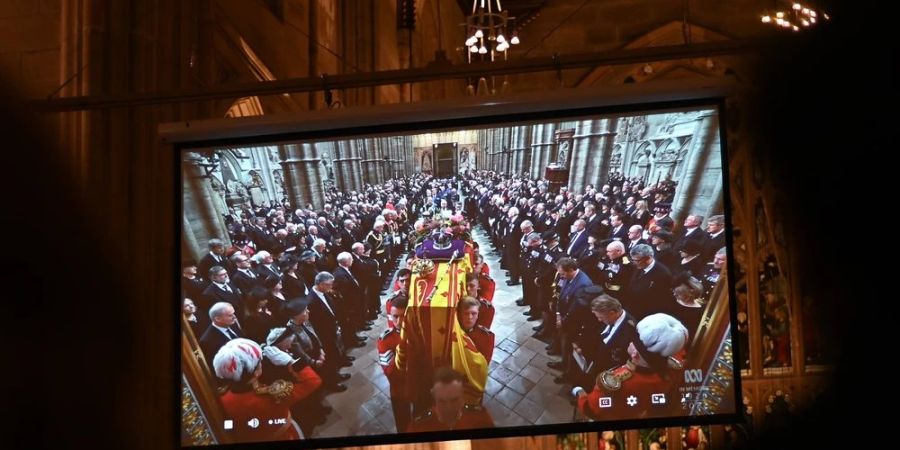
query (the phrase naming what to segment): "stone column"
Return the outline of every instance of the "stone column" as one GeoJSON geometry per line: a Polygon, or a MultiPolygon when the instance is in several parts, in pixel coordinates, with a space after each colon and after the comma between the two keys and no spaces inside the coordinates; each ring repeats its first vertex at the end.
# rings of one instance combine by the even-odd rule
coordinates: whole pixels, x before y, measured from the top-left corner
{"type": "Polygon", "coordinates": [[[361,146],[361,141],[357,139],[352,139],[347,142],[349,150],[350,148],[349,158],[351,162],[350,166],[351,170],[351,176],[353,180],[354,190],[359,191],[363,190],[365,183],[363,162],[362,164],[363,156],[361,146]]]}
{"type": "Polygon", "coordinates": [[[546,125],[544,124],[536,124],[531,127],[532,144],[531,142],[531,158],[529,170],[529,174],[531,178],[536,179],[540,178],[542,154],[543,130],[546,125]]]}
{"type": "Polygon", "coordinates": [[[542,148],[542,156],[539,177],[543,177],[545,168],[551,163],[556,161],[557,155],[557,148],[555,140],[555,132],[557,128],[557,123],[550,123],[552,124],[547,124],[543,127],[542,148]]]}
{"type": "Polygon", "coordinates": [[[593,184],[596,188],[601,182],[606,180],[613,149],[615,142],[617,118],[608,119],[586,120],[579,122],[574,139],[574,152],[572,156],[572,166],[570,170],[570,186],[573,192],[582,192],[586,184],[593,184]]]}
{"type": "Polygon", "coordinates": [[[230,240],[224,220],[225,211],[222,209],[221,202],[216,201],[217,194],[211,186],[209,177],[204,176],[204,169],[197,164],[201,161],[201,156],[195,153],[189,153],[184,155],[181,165],[183,185],[183,204],[182,221],[184,245],[189,249],[191,258],[196,262],[208,251],[207,244],[210,239],[215,238],[221,239],[230,246],[230,240]]]}
{"type": "Polygon", "coordinates": [[[352,190],[352,182],[349,177],[348,164],[349,160],[347,157],[348,149],[346,141],[337,141],[335,144],[334,167],[336,188],[340,191],[344,191],[348,192],[352,190]]]}
{"type": "Polygon", "coordinates": [[[323,177],[321,171],[321,161],[316,151],[315,145],[311,143],[291,144],[283,145],[279,150],[282,162],[286,187],[286,194],[292,204],[299,208],[311,203],[314,209],[320,209],[324,204],[323,177]]]}
{"type": "Polygon", "coordinates": [[[717,199],[713,197],[717,183],[721,183],[721,166],[718,115],[713,112],[708,112],[698,118],[690,149],[684,160],[686,166],[678,183],[672,207],[672,215],[677,223],[681,223],[687,215],[709,210],[711,204],[716,203],[717,199]]]}

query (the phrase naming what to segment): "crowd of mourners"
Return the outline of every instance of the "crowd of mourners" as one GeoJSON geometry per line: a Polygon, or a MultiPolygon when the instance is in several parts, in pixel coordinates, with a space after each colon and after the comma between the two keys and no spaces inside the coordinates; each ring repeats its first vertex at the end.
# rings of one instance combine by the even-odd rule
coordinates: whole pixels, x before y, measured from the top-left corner
{"type": "MultiPolygon", "coordinates": [[[[208,241],[208,254],[182,265],[182,308],[185,326],[189,328],[219,389],[223,408],[235,425],[234,440],[244,442],[311,437],[331,412],[322,396],[348,389],[341,369],[355,363],[347,350],[367,345],[365,333],[383,313],[389,325],[378,341],[379,360],[389,380],[397,432],[487,427],[494,424],[481,406],[449,401],[460,398],[465,379],[450,369],[436,370],[430,405],[419,405],[402,390],[406,374],[398,373],[394,361],[408,299],[410,266],[416,246],[445,220],[463,215],[470,227],[480,226],[493,247],[476,249],[474,270],[467,279],[467,295],[458,306],[458,321],[489,362],[494,345],[490,325],[494,316],[519,312],[494,310],[492,303],[494,281],[481,252],[497,252],[509,286],[523,286],[519,306],[526,306],[528,319],[542,322],[534,327],[535,336],[548,342],[547,353],[563,357],[547,365],[561,372],[555,381],[602,391],[601,375],[636,358],[658,373],[669,358],[688,349],[725,262],[724,218],[690,214],[679,227],[669,215],[677,184],[669,181],[648,185],[643,180],[612,173],[599,189],[589,184],[582,192],[550,192],[547,181],[477,170],[453,179],[436,179],[424,174],[394,180],[356,192],[326,191],[324,208],[315,212],[310,205],[295,209],[285,200],[272,204],[234,206],[224,218],[229,236],[208,241]],[[286,420],[252,427],[246,423],[276,416],[286,420]],[[646,342],[648,332],[657,340],[651,345],[646,342]]],[[[576,393],[582,404],[589,394],[583,389],[576,393]]],[[[581,408],[591,416],[589,405],[581,408]]]]}

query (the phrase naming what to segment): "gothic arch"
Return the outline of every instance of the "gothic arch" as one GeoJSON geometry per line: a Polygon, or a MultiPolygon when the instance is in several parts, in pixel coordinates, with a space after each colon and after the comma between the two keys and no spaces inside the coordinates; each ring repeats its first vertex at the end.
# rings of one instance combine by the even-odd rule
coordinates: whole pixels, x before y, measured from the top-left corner
{"type": "MultiPolygon", "coordinates": [[[[598,67],[590,71],[580,80],[575,83],[576,86],[613,85],[629,82],[640,82],[657,79],[669,79],[724,76],[735,71],[735,58],[726,56],[703,59],[689,59],[658,61],[647,64],[604,66],[598,67]]],[[[685,43],[683,25],[682,21],[672,21],[636,39],[623,47],[625,49],[634,49],[670,45],[680,45],[685,43]]],[[[694,24],[688,23],[692,43],[731,41],[733,38],[722,33],[694,24]]]]}

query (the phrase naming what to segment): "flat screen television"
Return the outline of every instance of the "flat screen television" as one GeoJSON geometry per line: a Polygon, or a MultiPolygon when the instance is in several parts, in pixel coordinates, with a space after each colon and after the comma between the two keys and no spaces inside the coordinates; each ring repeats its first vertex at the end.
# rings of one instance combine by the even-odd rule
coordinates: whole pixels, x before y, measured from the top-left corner
{"type": "Polygon", "coordinates": [[[173,262],[180,327],[181,389],[177,392],[182,446],[275,443],[310,448],[542,434],[737,421],[740,389],[732,331],[737,322],[733,299],[728,177],[723,115],[728,88],[720,84],[679,82],[460,100],[170,124],[162,126],[163,142],[177,153],[180,260],[173,262]]]}

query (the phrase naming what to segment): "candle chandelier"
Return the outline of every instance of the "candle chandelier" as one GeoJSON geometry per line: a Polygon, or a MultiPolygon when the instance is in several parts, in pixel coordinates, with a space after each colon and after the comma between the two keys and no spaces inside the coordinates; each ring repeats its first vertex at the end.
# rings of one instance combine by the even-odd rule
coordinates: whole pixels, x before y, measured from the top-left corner
{"type": "Polygon", "coordinates": [[[505,61],[507,51],[511,45],[518,45],[520,40],[514,26],[515,17],[509,17],[508,11],[503,10],[500,0],[473,0],[471,14],[467,17],[465,25],[467,38],[464,43],[467,50],[467,58],[468,62],[489,60],[494,61],[501,53],[505,61]]]}
{"type": "Polygon", "coordinates": [[[776,6],[773,10],[764,12],[761,18],[761,22],[765,24],[770,24],[785,30],[800,31],[801,29],[813,27],[822,22],[830,20],[830,16],[822,10],[796,2],[781,2],[783,7],[776,6]]]}

